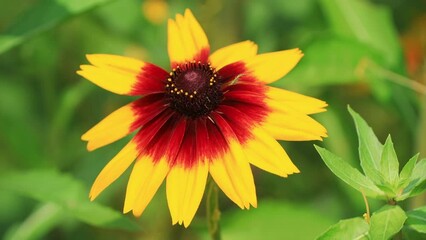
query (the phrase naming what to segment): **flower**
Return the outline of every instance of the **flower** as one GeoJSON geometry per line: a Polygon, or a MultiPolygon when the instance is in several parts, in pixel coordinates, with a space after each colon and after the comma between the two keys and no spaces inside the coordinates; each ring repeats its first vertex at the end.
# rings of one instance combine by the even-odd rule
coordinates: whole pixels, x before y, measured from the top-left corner
{"type": "Polygon", "coordinates": [[[88,151],[102,147],[137,131],[133,138],[104,168],[96,179],[90,191],[90,199],[93,200],[135,161],[128,183],[123,213],[132,211],[135,216],[140,216],[162,183],[166,178],[166,193],[173,224],[179,223],[187,227],[196,213],[204,192],[208,173],[227,196],[242,209],[257,206],[255,187],[250,164],[269,172],[283,177],[299,171],[276,139],[293,141],[320,140],[326,136],[326,128],[307,115],[325,111],[326,103],[317,99],[266,85],[281,78],[296,65],[303,55],[299,49],[294,49],[257,55],[257,45],[250,41],[245,41],[222,48],[211,54],[207,36],[188,8],[183,15],[177,14],[175,20],[168,19],[168,52],[171,64],[171,72],[152,64],[127,57],[102,54],[86,55],[91,65],[83,65],[77,73],[100,87],[117,94],[136,96],[140,98],[116,110],[83,135],[82,139],[88,142],[88,151]]]}

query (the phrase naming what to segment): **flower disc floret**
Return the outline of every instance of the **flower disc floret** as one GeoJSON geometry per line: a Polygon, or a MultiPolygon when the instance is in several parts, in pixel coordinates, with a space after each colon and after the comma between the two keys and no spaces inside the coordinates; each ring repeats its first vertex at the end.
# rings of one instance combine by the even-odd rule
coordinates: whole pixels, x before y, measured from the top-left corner
{"type": "Polygon", "coordinates": [[[171,108],[180,113],[188,117],[195,118],[207,115],[213,111],[219,105],[223,98],[223,95],[220,82],[218,80],[218,76],[214,68],[208,63],[204,63],[192,61],[176,66],[170,73],[165,88],[166,93],[171,108]]]}

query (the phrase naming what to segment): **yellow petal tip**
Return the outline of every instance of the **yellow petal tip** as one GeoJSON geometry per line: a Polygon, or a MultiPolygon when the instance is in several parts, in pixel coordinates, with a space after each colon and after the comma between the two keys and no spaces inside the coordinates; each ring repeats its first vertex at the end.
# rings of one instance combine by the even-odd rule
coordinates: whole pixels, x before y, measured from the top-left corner
{"type": "Polygon", "coordinates": [[[93,189],[92,189],[89,194],[89,197],[90,201],[94,201],[97,197],[99,194],[100,193],[95,193],[93,189]]]}
{"type": "Polygon", "coordinates": [[[85,133],[81,136],[81,140],[88,141],[89,139],[88,133],[87,132],[85,133]]]}
{"type": "Polygon", "coordinates": [[[138,218],[139,217],[142,215],[142,212],[138,211],[132,210],[132,214],[136,217],[138,218]]]}
{"type": "Polygon", "coordinates": [[[190,221],[184,221],[183,224],[185,228],[188,228],[190,224],[190,221]]]}
{"type": "Polygon", "coordinates": [[[124,213],[122,214],[126,214],[133,210],[134,209],[124,206],[126,207],[124,207],[122,212],[124,213]]]}
{"type": "Polygon", "coordinates": [[[87,148],[88,151],[92,151],[96,149],[91,143],[90,141],[89,141],[86,148],[87,148]]]}

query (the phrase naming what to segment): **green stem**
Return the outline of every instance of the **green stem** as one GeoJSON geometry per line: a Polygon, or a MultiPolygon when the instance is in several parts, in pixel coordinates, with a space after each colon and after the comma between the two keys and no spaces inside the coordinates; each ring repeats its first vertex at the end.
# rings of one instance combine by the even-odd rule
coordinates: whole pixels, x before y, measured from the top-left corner
{"type": "Polygon", "coordinates": [[[38,239],[42,239],[48,232],[59,224],[60,224],[64,214],[62,208],[57,205],[53,203],[45,203],[36,210],[22,223],[14,230],[8,234],[6,234],[5,239],[10,240],[15,240],[38,239]]]}
{"type": "Polygon", "coordinates": [[[366,212],[364,216],[365,216],[365,219],[369,225],[370,223],[370,210],[368,202],[366,195],[362,192],[361,193],[363,197],[364,202],[366,207],[366,212]]]}
{"type": "Polygon", "coordinates": [[[426,95],[426,86],[416,81],[396,73],[384,68],[372,61],[368,59],[365,59],[360,63],[358,69],[355,71],[362,76],[363,76],[366,69],[366,68],[370,67],[375,72],[386,78],[388,80],[394,83],[412,90],[419,93],[423,95],[426,95]]]}
{"type": "Polygon", "coordinates": [[[207,198],[206,206],[207,210],[208,229],[212,240],[219,240],[221,239],[220,232],[220,227],[219,223],[220,219],[220,214],[218,196],[218,188],[214,181],[210,178],[208,183],[207,198]]]}

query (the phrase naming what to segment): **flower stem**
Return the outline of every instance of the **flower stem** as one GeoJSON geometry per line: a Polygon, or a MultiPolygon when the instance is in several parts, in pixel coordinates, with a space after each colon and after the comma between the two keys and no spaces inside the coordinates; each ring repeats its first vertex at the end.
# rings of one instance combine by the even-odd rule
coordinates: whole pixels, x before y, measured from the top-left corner
{"type": "Polygon", "coordinates": [[[370,222],[370,211],[368,201],[366,196],[362,191],[361,193],[363,197],[366,208],[366,212],[364,216],[367,223],[369,224],[370,222]]]}
{"type": "Polygon", "coordinates": [[[210,178],[209,179],[207,194],[207,199],[206,203],[207,213],[208,229],[212,240],[219,240],[221,239],[220,232],[220,224],[219,226],[220,214],[218,196],[218,188],[214,181],[210,178]]]}
{"type": "Polygon", "coordinates": [[[7,232],[5,239],[13,240],[28,239],[43,239],[47,233],[60,224],[64,217],[63,209],[59,206],[53,203],[45,203],[39,207],[25,220],[15,229],[8,234],[7,232]]]}
{"type": "Polygon", "coordinates": [[[361,61],[357,69],[356,68],[356,73],[361,76],[365,75],[365,70],[368,68],[372,69],[375,72],[386,78],[388,80],[394,83],[412,90],[423,95],[426,95],[426,85],[424,85],[411,79],[404,76],[391,71],[387,69],[382,67],[374,62],[368,59],[363,59],[365,60],[361,61]]]}

